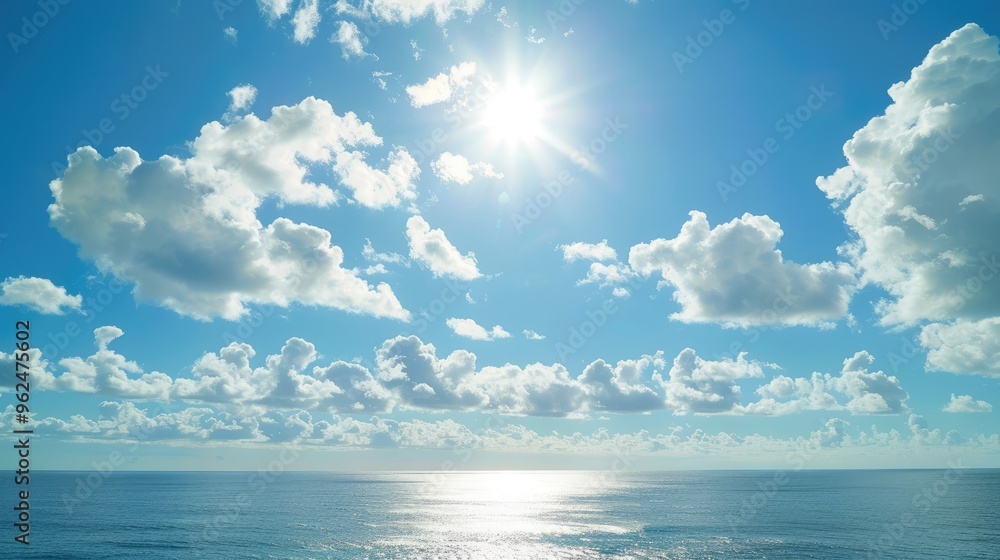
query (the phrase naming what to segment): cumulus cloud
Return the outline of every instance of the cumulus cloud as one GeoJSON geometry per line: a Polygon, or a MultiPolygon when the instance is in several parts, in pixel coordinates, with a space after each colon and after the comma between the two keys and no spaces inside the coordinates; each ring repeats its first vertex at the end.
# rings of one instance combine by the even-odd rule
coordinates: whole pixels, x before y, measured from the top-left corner
{"type": "Polygon", "coordinates": [[[497,173],[491,164],[481,162],[473,164],[465,157],[447,152],[443,152],[438,159],[432,162],[431,166],[435,175],[444,182],[452,182],[464,185],[469,184],[475,176],[498,179],[503,177],[502,173],[497,173]]]}
{"type": "Polygon", "coordinates": [[[138,364],[107,348],[109,343],[123,334],[117,327],[108,326],[95,329],[94,336],[98,350],[88,358],[70,357],[59,360],[58,365],[61,372],[57,375],[52,371],[33,371],[33,378],[37,388],[42,389],[111,395],[128,398],[165,400],[169,398],[173,380],[169,375],[158,372],[145,373],[138,364]]]}
{"type": "MultiPolygon", "coordinates": [[[[205,353],[188,368],[190,375],[173,377],[157,371],[149,372],[108,347],[124,333],[116,327],[107,326],[94,330],[96,352],[88,357],[70,357],[60,360],[56,369],[46,362],[40,363],[33,378],[39,389],[99,394],[115,397],[194,402],[226,407],[232,410],[310,410],[348,413],[363,412],[389,412],[395,409],[462,410],[545,416],[579,416],[594,412],[637,413],[668,409],[680,414],[741,413],[737,379],[760,376],[765,365],[745,359],[712,361],[699,358],[693,349],[685,349],[675,359],[668,375],[662,374],[668,364],[661,352],[611,363],[599,359],[587,365],[576,376],[560,363],[477,367],[477,355],[461,349],[440,357],[435,347],[414,336],[387,339],[375,352],[374,368],[337,360],[324,366],[313,343],[295,337],[288,339],[279,353],[256,360],[256,352],[250,344],[234,342],[216,352],[205,353]]],[[[485,340],[512,336],[498,326],[489,331],[469,320],[451,320],[446,323],[459,334],[485,340]]],[[[10,358],[0,353],[0,365],[10,358]]]]}
{"type": "Polygon", "coordinates": [[[966,395],[957,396],[952,392],[950,400],[944,407],[942,411],[954,413],[976,413],[983,412],[985,413],[992,412],[993,409],[991,404],[981,400],[975,401],[972,396],[966,395]]]}
{"type": "Polygon", "coordinates": [[[564,262],[573,262],[578,260],[582,260],[598,262],[617,261],[617,252],[608,245],[606,238],[599,243],[593,244],[582,242],[576,242],[558,246],[558,250],[562,251],[564,262]]]}
{"type": "Polygon", "coordinates": [[[429,79],[424,83],[407,86],[406,91],[409,96],[413,106],[419,108],[447,101],[453,98],[456,94],[470,85],[472,77],[476,72],[476,64],[472,62],[463,62],[456,66],[452,66],[447,73],[441,73],[429,79]]]}
{"type": "Polygon", "coordinates": [[[34,277],[19,276],[6,278],[0,285],[0,305],[22,305],[38,313],[47,314],[62,315],[69,310],[81,311],[82,295],[70,295],[65,288],[57,286],[47,279],[34,277]]]}
{"type": "Polygon", "coordinates": [[[409,241],[410,257],[426,265],[436,277],[446,277],[463,280],[472,280],[482,276],[477,267],[477,262],[473,253],[462,255],[455,246],[450,243],[441,229],[431,229],[428,223],[420,216],[413,216],[408,219],[406,234],[409,241]]]}
{"type": "Polygon", "coordinates": [[[976,374],[1000,378],[1000,316],[976,321],[960,319],[952,323],[936,323],[925,326],[920,332],[920,344],[927,350],[926,368],[932,370],[966,374],[976,374]]]}
{"type": "Polygon", "coordinates": [[[687,348],[678,355],[674,360],[668,376],[663,382],[668,397],[667,403],[677,414],[692,413],[717,413],[732,412],[737,409],[740,403],[741,387],[736,383],[737,379],[763,376],[763,364],[745,359],[745,353],[741,353],[736,360],[726,358],[720,361],[710,361],[699,358],[694,350],[687,348]]]}
{"type": "Polygon", "coordinates": [[[412,195],[411,186],[390,163],[391,186],[361,160],[361,153],[347,151],[350,146],[380,144],[369,123],[362,123],[352,112],[338,117],[327,102],[309,97],[297,105],[276,107],[266,122],[251,114],[224,125],[216,121],[205,125],[191,146],[191,158],[164,157],[146,162],[131,148],[118,148],[109,159],[87,146],[70,155],[65,175],[49,184],[55,200],[49,207],[50,221],[62,235],[78,245],[81,257],[92,261],[103,271],[135,284],[135,297],[203,320],[218,317],[235,320],[246,312],[245,302],[257,302],[286,306],[294,301],[383,317],[410,318],[386,283],[373,287],[342,266],[345,253],[331,242],[330,231],[279,217],[265,227],[255,214],[264,199],[275,198],[282,204],[331,205],[339,197],[329,186],[308,181],[309,166],[335,163],[334,168],[360,204],[375,207],[391,206],[412,195]],[[349,170],[342,165],[344,157],[352,161],[349,170]]]}
{"type": "Polygon", "coordinates": [[[795,413],[808,410],[847,410],[855,415],[900,414],[908,410],[905,402],[909,397],[896,376],[890,376],[881,371],[870,372],[869,368],[875,361],[868,351],[862,351],[845,360],[840,375],[814,373],[808,378],[793,378],[786,376],[777,376],[758,388],[756,392],[762,397],[760,401],[746,405],[744,413],[776,415],[795,413]],[[840,402],[835,395],[843,396],[844,404],[840,402]]]}
{"type": "Polygon", "coordinates": [[[1000,137],[996,132],[1000,126],[1000,60],[997,38],[986,34],[978,25],[968,24],[934,46],[906,80],[888,88],[892,101],[883,114],[872,119],[843,146],[847,165],[816,181],[819,188],[833,201],[856,236],[842,249],[859,267],[863,280],[884,288],[889,294],[876,308],[884,326],[913,326],[927,320],[941,323],[925,327],[920,338],[929,350],[927,368],[963,373],[1000,374],[997,364],[1000,293],[994,282],[1000,267],[1000,192],[996,178],[1000,173],[1000,137]]]}
{"type": "Polygon", "coordinates": [[[347,14],[356,17],[372,17],[387,23],[400,23],[406,25],[426,16],[432,15],[439,26],[459,15],[472,16],[483,6],[484,0],[364,0],[356,6],[344,0],[338,0],[335,6],[339,13],[347,14]]]}
{"type": "Polygon", "coordinates": [[[230,98],[230,104],[228,110],[229,115],[244,111],[250,108],[256,100],[257,90],[253,85],[245,84],[233,88],[227,94],[230,98]]]}
{"type": "Polygon", "coordinates": [[[704,213],[693,211],[677,237],[669,240],[658,239],[631,247],[628,261],[634,271],[645,276],[659,272],[666,283],[674,287],[674,298],[683,309],[670,317],[684,322],[718,322],[744,326],[766,324],[815,325],[845,317],[856,280],[847,264],[824,263],[804,265],[785,260],[776,246],[783,234],[779,224],[768,217],[745,214],[739,218],[711,229],[704,213]]]}
{"type": "Polygon", "coordinates": [[[511,334],[498,325],[495,326],[488,330],[471,319],[450,318],[446,320],[447,326],[457,335],[474,340],[489,341],[506,338],[510,338],[511,334]]]}
{"type": "Polygon", "coordinates": [[[530,329],[526,329],[522,331],[526,339],[531,340],[544,340],[546,337],[530,329]]]}
{"type": "Polygon", "coordinates": [[[360,31],[358,27],[355,23],[346,21],[339,21],[336,33],[331,37],[330,41],[340,44],[343,58],[348,60],[352,57],[363,58],[369,56],[374,56],[364,50],[368,40],[360,31]]]}
{"type": "Polygon", "coordinates": [[[316,29],[321,21],[321,17],[318,7],[318,0],[300,0],[299,6],[294,15],[292,21],[294,30],[293,35],[294,41],[301,44],[305,44],[315,37],[316,29]]]}

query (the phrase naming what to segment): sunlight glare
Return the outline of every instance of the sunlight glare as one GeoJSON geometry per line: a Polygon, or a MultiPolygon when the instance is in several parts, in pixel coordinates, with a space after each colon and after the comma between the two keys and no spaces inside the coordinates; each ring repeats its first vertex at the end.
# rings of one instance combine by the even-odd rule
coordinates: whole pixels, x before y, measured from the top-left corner
{"type": "Polygon", "coordinates": [[[510,84],[494,93],[486,104],[483,115],[483,123],[491,133],[509,142],[520,141],[528,141],[537,137],[541,131],[542,107],[533,90],[518,84],[510,84]]]}

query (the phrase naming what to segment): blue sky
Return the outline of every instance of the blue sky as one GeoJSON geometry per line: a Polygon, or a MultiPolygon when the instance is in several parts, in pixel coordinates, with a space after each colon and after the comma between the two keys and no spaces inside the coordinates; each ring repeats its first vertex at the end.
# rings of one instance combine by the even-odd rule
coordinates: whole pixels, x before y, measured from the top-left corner
{"type": "MultiPolygon", "coordinates": [[[[580,2],[490,3],[474,0],[265,1],[84,5],[5,4],[4,105],[16,141],[8,142],[0,311],[3,325],[30,319],[34,347],[31,410],[47,468],[86,468],[123,448],[133,469],[255,469],[285,447],[300,450],[294,469],[611,467],[625,455],[629,468],[774,466],[787,463],[790,450],[809,448],[810,467],[942,466],[956,456],[975,466],[996,466],[1000,446],[992,407],[1000,402],[1000,290],[992,281],[998,252],[996,170],[1000,19],[990,3],[848,2],[580,2]]],[[[3,406],[14,403],[11,384],[4,380],[3,406]]]]}

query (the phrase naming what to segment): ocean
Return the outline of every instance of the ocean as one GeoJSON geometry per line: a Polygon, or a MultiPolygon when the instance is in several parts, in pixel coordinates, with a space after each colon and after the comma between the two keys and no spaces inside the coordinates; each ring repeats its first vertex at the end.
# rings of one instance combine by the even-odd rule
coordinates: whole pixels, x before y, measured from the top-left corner
{"type": "Polygon", "coordinates": [[[962,470],[718,471],[650,472],[512,471],[443,473],[161,472],[32,472],[29,546],[15,543],[13,476],[5,476],[0,497],[5,515],[0,558],[95,559],[469,559],[907,559],[1000,559],[1000,470],[962,470]]]}

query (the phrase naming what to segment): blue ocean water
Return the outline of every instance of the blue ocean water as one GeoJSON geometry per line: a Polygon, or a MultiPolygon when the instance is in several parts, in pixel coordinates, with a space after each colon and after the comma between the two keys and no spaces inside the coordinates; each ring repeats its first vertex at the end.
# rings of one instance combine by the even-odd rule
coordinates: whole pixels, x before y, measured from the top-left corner
{"type": "MultiPolygon", "coordinates": [[[[1000,470],[889,470],[885,471],[716,471],[619,473],[534,471],[444,473],[308,473],[118,472],[106,476],[91,472],[32,472],[30,546],[15,544],[11,504],[5,504],[0,558],[130,559],[151,558],[273,559],[278,558],[349,559],[807,559],[891,558],[912,560],[949,558],[997,560],[1000,556],[1000,470]]],[[[0,501],[14,502],[13,476],[5,476],[0,501]]]]}

